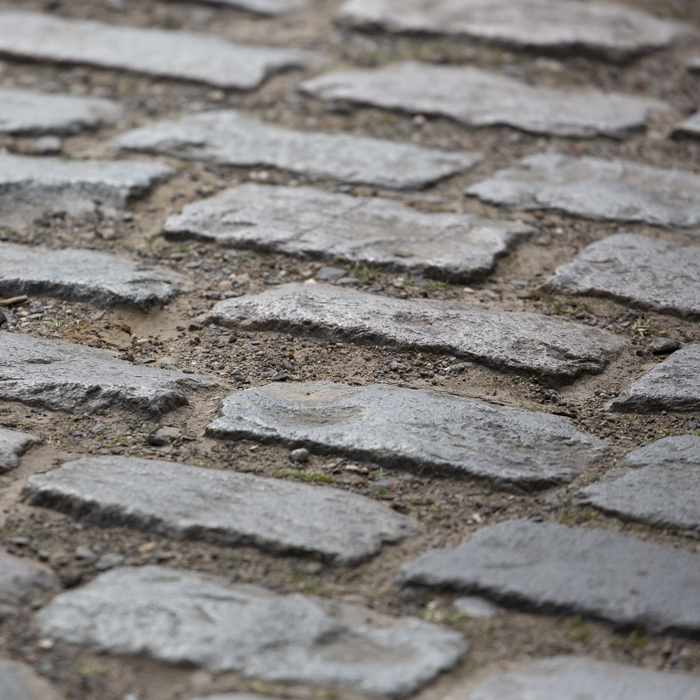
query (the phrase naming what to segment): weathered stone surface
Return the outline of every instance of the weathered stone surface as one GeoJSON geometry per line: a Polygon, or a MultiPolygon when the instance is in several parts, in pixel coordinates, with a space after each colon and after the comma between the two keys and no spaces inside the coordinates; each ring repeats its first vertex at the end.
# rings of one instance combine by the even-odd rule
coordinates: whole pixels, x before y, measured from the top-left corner
{"type": "Polygon", "coordinates": [[[700,72],[700,56],[693,59],[689,62],[688,67],[691,72],[700,72]]]}
{"type": "MultiPolygon", "coordinates": [[[[172,168],[160,163],[132,161],[67,160],[0,154],[0,213],[4,214],[27,209],[45,209],[61,207],[71,213],[94,210],[96,200],[108,207],[123,208],[129,198],[143,194],[153,185],[167,178],[174,172],[172,168]]],[[[0,15],[0,28],[3,21],[0,15]]]]}
{"type": "Polygon", "coordinates": [[[22,491],[30,504],[54,508],[92,524],[103,526],[126,526],[183,539],[201,539],[233,546],[250,545],[281,553],[312,553],[332,563],[351,565],[377,554],[384,543],[392,543],[418,533],[420,528],[413,521],[368,498],[340,490],[251,475],[134,458],[110,456],[83,459],[64,464],[59,469],[30,477],[22,491]]]}
{"type": "Polygon", "coordinates": [[[10,430],[0,427],[0,473],[16,468],[19,464],[21,455],[40,440],[36,437],[29,434],[10,430]]]}
{"type": "Polygon", "coordinates": [[[503,75],[470,67],[438,66],[414,62],[402,62],[379,68],[326,73],[303,83],[303,90],[323,100],[346,101],[414,113],[443,115],[472,127],[508,125],[532,133],[572,137],[589,137],[601,135],[623,138],[632,130],[642,128],[651,112],[668,110],[665,104],[657,100],[595,90],[556,89],[531,86],[503,75]]]}
{"type": "Polygon", "coordinates": [[[341,7],[340,20],[361,29],[380,29],[392,32],[423,33],[464,36],[522,48],[594,55],[619,62],[667,46],[682,32],[681,27],[671,22],[658,19],[649,14],[618,4],[561,0],[553,3],[549,0],[350,0],[341,7]]]}
{"type": "Polygon", "coordinates": [[[237,439],[250,439],[293,446],[302,445],[316,452],[337,453],[394,467],[443,472],[459,472],[487,478],[499,485],[515,485],[528,490],[571,481],[581,470],[592,465],[606,453],[604,443],[577,430],[568,419],[514,408],[497,406],[432,390],[412,390],[381,384],[357,387],[327,382],[286,384],[277,383],[236,393],[223,400],[220,416],[207,427],[207,435],[237,439]]]}
{"type": "Polygon", "coordinates": [[[250,89],[259,85],[270,73],[292,67],[305,66],[313,60],[313,55],[301,51],[234,44],[209,35],[178,31],[124,27],[89,21],[61,18],[45,14],[26,12],[1,12],[0,17],[0,53],[31,60],[90,65],[101,67],[127,70],[161,77],[202,82],[226,88],[250,89]]]}
{"type": "Polygon", "coordinates": [[[296,132],[263,123],[233,110],[222,110],[192,115],[178,121],[165,121],[130,131],[116,138],[113,143],[121,149],[163,154],[181,158],[245,167],[266,166],[301,173],[311,178],[329,178],[352,182],[368,183],[396,189],[419,188],[468,169],[478,162],[480,156],[470,153],[455,153],[428,149],[409,144],[340,134],[296,132]]]}
{"type": "Polygon", "coordinates": [[[107,408],[121,408],[145,416],[163,413],[188,403],[186,394],[197,389],[212,388],[217,385],[212,379],[199,375],[191,375],[121,362],[109,351],[77,345],[48,341],[13,332],[0,332],[0,398],[7,401],[17,401],[25,404],[72,412],[97,412],[107,408]]]}
{"type": "Polygon", "coordinates": [[[488,678],[469,694],[466,700],[524,700],[534,698],[541,700],[621,700],[628,698],[638,700],[659,700],[663,698],[678,700],[692,700],[700,695],[700,680],[688,674],[661,672],[621,664],[602,662],[580,657],[562,656],[543,660],[526,667],[523,671],[496,675],[488,678]]]}
{"type": "Polygon", "coordinates": [[[612,411],[645,413],[663,411],[694,411],[700,409],[700,344],[693,344],[675,352],[667,359],[641,376],[638,380],[626,388],[611,402],[612,411]]]}
{"type": "Polygon", "coordinates": [[[700,533],[700,437],[689,435],[668,437],[630,453],[618,463],[618,467],[606,474],[601,481],[579,491],[575,496],[580,505],[591,505],[625,519],[645,521],[661,527],[673,527],[700,533]]]}
{"type": "Polygon", "coordinates": [[[187,205],[180,214],[169,218],[164,225],[165,236],[176,239],[193,238],[216,242],[226,246],[257,249],[294,255],[299,253],[344,262],[362,261],[403,271],[444,276],[461,281],[481,278],[492,270],[497,258],[505,254],[534,230],[522,223],[484,219],[468,214],[434,213],[426,214],[388,199],[355,197],[331,193],[308,187],[291,188],[249,184],[227,190],[213,198],[187,205]]]}
{"type": "Polygon", "coordinates": [[[5,700],[60,700],[63,696],[29,666],[19,662],[4,659],[0,659],[0,699],[5,700]]]}
{"type": "Polygon", "coordinates": [[[281,15],[306,5],[306,0],[197,0],[205,4],[223,6],[246,11],[256,14],[266,16],[276,16],[281,15]]]}
{"type": "Polygon", "coordinates": [[[174,281],[154,271],[143,270],[139,264],[105,253],[76,249],[53,250],[40,249],[0,242],[0,294],[9,297],[23,294],[52,296],[64,299],[89,301],[98,306],[107,307],[119,304],[131,304],[144,307],[157,302],[165,303],[177,293],[178,288],[174,281]]]}
{"type": "Polygon", "coordinates": [[[294,595],[281,596],[254,585],[234,585],[207,575],[149,566],[132,569],[119,569],[103,574],[84,588],[59,595],[37,615],[38,624],[45,635],[115,654],[146,654],[165,662],[202,666],[214,672],[230,671],[265,680],[345,688],[365,693],[403,697],[414,692],[441,671],[450,667],[466,652],[467,644],[460,633],[413,618],[396,619],[329,599],[294,595]]]}
{"type": "Polygon", "coordinates": [[[286,284],[258,295],[248,295],[216,303],[205,322],[251,330],[269,329],[347,339],[353,342],[378,344],[450,354],[503,370],[535,373],[569,381],[582,373],[599,373],[624,346],[624,342],[611,333],[536,314],[489,312],[439,301],[395,299],[324,284],[286,284]]]}
{"type": "Polygon", "coordinates": [[[687,136],[700,136],[700,110],[686,119],[677,124],[674,129],[674,135],[687,136]]]}
{"type": "Polygon", "coordinates": [[[515,520],[480,529],[472,537],[470,541],[455,548],[432,551],[401,567],[397,576],[398,583],[431,586],[479,593],[503,604],[550,613],[575,614],[608,621],[624,627],[636,626],[654,632],[696,636],[700,630],[700,598],[696,594],[700,581],[700,555],[642,541],[613,531],[571,528],[557,524],[515,520]]]}
{"type": "Polygon", "coordinates": [[[119,105],[109,100],[94,98],[54,94],[36,93],[14,90],[0,90],[0,134],[35,136],[45,134],[53,134],[64,135],[77,133],[83,129],[114,123],[121,116],[121,109],[119,105]]]}
{"type": "Polygon", "coordinates": [[[586,248],[572,262],[559,267],[547,283],[547,289],[563,294],[606,297],[635,308],[673,314],[694,319],[700,317],[700,247],[684,247],[665,241],[632,234],[617,234],[596,242],[586,248]]]}
{"type": "Polygon", "coordinates": [[[55,586],[55,578],[49,569],[30,561],[0,552],[0,612],[3,606],[15,606],[29,601],[36,596],[44,593],[55,586]]]}
{"type": "Polygon", "coordinates": [[[688,171],[661,169],[620,160],[611,161],[588,157],[576,158],[554,153],[542,153],[523,158],[518,168],[496,172],[492,179],[479,182],[467,189],[467,194],[479,197],[484,201],[521,210],[545,209],[556,210],[589,218],[626,222],[638,222],[666,226],[692,227],[700,225],[700,176],[688,171]]]}

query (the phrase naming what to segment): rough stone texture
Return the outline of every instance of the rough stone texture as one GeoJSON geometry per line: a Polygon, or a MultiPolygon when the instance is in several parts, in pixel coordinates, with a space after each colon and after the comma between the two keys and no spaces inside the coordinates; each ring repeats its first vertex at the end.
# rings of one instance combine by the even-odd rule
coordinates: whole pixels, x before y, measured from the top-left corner
{"type": "Polygon", "coordinates": [[[497,258],[505,254],[534,231],[523,223],[484,219],[468,214],[434,213],[426,214],[391,200],[330,193],[310,187],[291,188],[249,184],[227,190],[213,198],[187,205],[180,214],[169,218],[164,227],[167,238],[193,238],[216,242],[226,246],[278,252],[293,255],[302,254],[344,262],[362,261],[403,271],[444,276],[461,282],[481,278],[493,269],[497,258]]]}
{"type": "Polygon", "coordinates": [[[679,25],[658,19],[649,14],[615,4],[561,0],[420,0],[350,0],[341,7],[340,20],[361,29],[379,29],[394,32],[441,34],[463,36],[521,48],[585,54],[621,61],[667,46],[682,32],[679,25]]]}
{"type": "Polygon", "coordinates": [[[674,135],[685,136],[700,136],[700,110],[686,119],[677,124],[674,129],[674,135]]]}
{"type": "Polygon", "coordinates": [[[19,662],[4,659],[0,659],[0,699],[5,700],[60,700],[63,696],[29,666],[19,662]]]}
{"type": "Polygon", "coordinates": [[[119,408],[145,416],[160,414],[187,403],[187,393],[196,389],[213,388],[217,384],[210,378],[130,364],[116,360],[112,352],[94,348],[39,339],[18,333],[5,331],[0,333],[0,399],[69,412],[98,412],[107,408],[119,408]]]}
{"type": "MultiPolygon", "coordinates": [[[[151,186],[173,174],[173,169],[161,163],[129,161],[65,160],[53,158],[28,157],[0,153],[0,210],[3,214],[24,209],[41,208],[45,209],[61,207],[73,214],[94,209],[96,200],[104,206],[120,209],[125,206],[128,199],[145,193],[151,186]]],[[[3,21],[0,14],[0,28],[3,21]]]]}
{"type": "Polygon", "coordinates": [[[245,167],[272,167],[304,174],[312,178],[330,178],[350,182],[368,183],[396,189],[421,188],[441,179],[468,169],[478,162],[479,156],[469,153],[455,153],[428,149],[405,143],[339,134],[296,132],[266,124],[233,110],[223,110],[192,115],[177,121],[165,121],[130,131],[112,141],[118,148],[162,154],[182,158],[245,167]]]}
{"type": "Polygon", "coordinates": [[[591,505],[625,519],[649,522],[660,527],[678,528],[700,534],[700,437],[689,435],[664,438],[652,444],[632,452],[619,462],[617,468],[608,472],[602,480],[577,492],[575,500],[582,505],[591,505]]]}
{"type": "Polygon", "coordinates": [[[700,344],[693,344],[675,352],[661,363],[644,374],[635,382],[623,390],[617,398],[612,401],[611,410],[619,412],[651,413],[664,410],[671,411],[691,411],[700,410],[700,344]]]}
{"type": "Polygon", "coordinates": [[[36,93],[14,90],[0,90],[0,134],[31,136],[50,134],[66,135],[77,133],[84,129],[116,122],[121,115],[121,109],[119,105],[109,100],[95,98],[64,95],[36,93]]]}
{"type": "Polygon", "coordinates": [[[606,297],[635,308],[673,314],[693,319],[700,318],[700,247],[684,247],[665,241],[632,234],[620,234],[610,236],[587,247],[572,262],[559,267],[547,283],[547,289],[561,294],[606,297]]]}
{"type": "Polygon", "coordinates": [[[539,374],[562,380],[570,380],[583,373],[599,373],[624,346],[624,342],[611,333],[536,314],[489,312],[439,301],[395,299],[324,284],[297,284],[282,285],[258,295],[249,295],[220,302],[209,312],[205,322],[251,330],[270,329],[346,339],[360,344],[379,344],[454,355],[502,370],[539,374]]]}
{"type": "Polygon", "coordinates": [[[377,554],[385,542],[396,542],[419,531],[417,524],[372,499],[339,490],[244,474],[134,458],[110,456],[69,461],[57,470],[30,477],[22,491],[30,504],[54,508],[94,525],[128,527],[155,532],[180,539],[201,539],[228,545],[254,546],[280,553],[313,553],[332,563],[351,565],[377,554]]]}
{"type": "Polygon", "coordinates": [[[45,635],[115,654],[144,654],[175,664],[192,663],[215,672],[230,671],[265,680],[344,688],[364,693],[402,697],[411,694],[443,670],[450,667],[466,652],[467,644],[460,633],[413,618],[392,619],[369,610],[327,599],[297,594],[282,596],[253,585],[233,585],[207,575],[149,566],[132,569],[119,569],[103,574],[85,588],[61,594],[36,615],[38,624],[45,635]]]}
{"type": "Polygon", "coordinates": [[[664,226],[692,227],[700,225],[700,175],[685,171],[657,168],[619,160],[611,161],[588,157],[576,158],[554,153],[542,153],[523,158],[518,169],[497,171],[492,179],[480,182],[467,189],[467,194],[476,196],[487,202],[522,210],[544,209],[558,210],[588,218],[626,222],[640,222],[664,226]]]}
{"type": "Polygon", "coordinates": [[[0,427],[0,473],[13,469],[19,466],[20,456],[40,440],[32,435],[10,430],[0,427]]]}
{"type": "Polygon", "coordinates": [[[25,59],[87,65],[126,70],[162,77],[202,82],[225,88],[251,89],[256,87],[271,73],[283,69],[308,65],[313,60],[313,55],[302,51],[233,44],[210,35],[179,31],[123,27],[91,21],[68,19],[33,12],[1,12],[0,17],[0,53],[25,59]]]}
{"type": "Polygon", "coordinates": [[[14,606],[28,602],[36,596],[52,589],[55,584],[55,578],[49,569],[30,561],[0,552],[0,614],[4,606],[14,606]]]}
{"type": "Polygon", "coordinates": [[[468,542],[455,548],[432,551],[401,567],[397,576],[398,583],[430,586],[479,593],[504,604],[548,613],[575,614],[608,621],[623,627],[639,627],[655,633],[673,633],[695,637],[700,631],[700,597],[696,595],[700,582],[700,555],[646,542],[608,530],[576,529],[557,524],[515,520],[479,529],[468,542]]]}
{"type": "Polygon", "coordinates": [[[223,6],[246,11],[256,14],[266,16],[276,16],[284,14],[306,5],[306,0],[196,0],[205,4],[223,6]]]}
{"type": "Polygon", "coordinates": [[[657,100],[595,90],[570,90],[534,87],[500,74],[469,67],[437,66],[414,62],[402,62],[380,68],[326,73],[303,83],[303,90],[323,100],[347,101],[414,113],[444,115],[471,127],[507,125],[532,133],[571,137],[591,137],[601,134],[623,139],[631,130],[643,128],[652,111],[663,111],[668,109],[664,103],[657,100]]]}
{"type": "Polygon", "coordinates": [[[177,293],[178,288],[174,281],[156,272],[140,269],[140,264],[105,253],[77,249],[47,250],[0,242],[0,295],[7,297],[22,295],[44,295],[71,300],[84,300],[103,307],[125,304],[145,307],[157,302],[165,303],[177,293]]]}
{"type": "Polygon", "coordinates": [[[700,680],[696,677],[686,674],[662,672],[614,663],[602,662],[580,657],[563,656],[543,660],[529,666],[520,672],[495,675],[488,678],[469,694],[466,700],[610,700],[693,700],[700,697],[700,680]]]}
{"type": "Polygon", "coordinates": [[[580,471],[592,465],[606,453],[604,443],[577,430],[568,419],[514,408],[497,406],[436,391],[404,389],[383,384],[356,387],[328,382],[285,384],[276,383],[235,393],[223,400],[220,416],[207,427],[207,435],[237,439],[250,439],[293,446],[304,446],[316,452],[343,454],[393,467],[445,472],[459,472],[486,478],[499,485],[516,485],[524,490],[570,482],[580,471]]]}

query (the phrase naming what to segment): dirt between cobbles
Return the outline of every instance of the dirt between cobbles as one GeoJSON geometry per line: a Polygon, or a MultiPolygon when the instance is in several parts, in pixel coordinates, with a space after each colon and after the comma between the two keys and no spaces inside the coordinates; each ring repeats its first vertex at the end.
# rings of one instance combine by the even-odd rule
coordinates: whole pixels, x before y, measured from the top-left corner
{"type": "MultiPolygon", "coordinates": [[[[697,106],[699,80],[686,72],[686,62],[697,50],[687,43],[617,67],[600,61],[493,49],[476,42],[357,33],[333,24],[339,1],[311,0],[307,8],[276,19],[259,19],[242,12],[193,3],[132,0],[122,3],[14,1],[0,3],[2,9],[36,10],[127,25],[190,29],[246,42],[322,51],[332,58],[328,68],[377,65],[400,58],[490,67],[537,85],[594,87],[665,99],[676,112],[626,140],[542,138],[505,128],[468,129],[444,118],[417,118],[379,110],[340,106],[333,112],[295,89],[311,72],[293,71],[268,79],[260,89],[246,93],[86,67],[52,66],[7,59],[0,61],[0,86],[109,97],[124,105],[125,117],[118,125],[63,139],[63,154],[70,157],[116,157],[105,145],[111,137],[133,127],[206,109],[235,108],[274,124],[307,131],[344,132],[445,149],[478,151],[485,158],[469,172],[445,180],[425,191],[392,192],[369,186],[353,187],[355,196],[387,196],[427,212],[464,212],[526,222],[536,228],[532,239],[501,260],[486,281],[466,286],[365,266],[343,265],[361,290],[391,297],[441,299],[489,310],[531,311],[607,329],[629,340],[628,348],[601,373],[564,385],[496,371],[452,357],[272,332],[249,333],[210,327],[190,327],[190,321],[225,297],[261,292],[282,283],[313,280],[323,261],[251,251],[236,251],[198,242],[164,240],[160,232],[165,219],[187,204],[246,181],[300,186],[309,182],[297,174],[261,168],[246,169],[137,156],[175,165],[178,174],[130,206],[125,217],[100,210],[74,217],[60,211],[38,211],[31,221],[4,220],[0,239],[35,246],[105,250],[184,276],[182,293],[164,307],[99,309],[88,304],[35,296],[4,311],[15,332],[114,350],[125,362],[205,374],[216,378],[219,388],[194,394],[189,405],[149,421],[115,409],[92,415],[72,415],[0,401],[0,426],[30,432],[43,440],[25,455],[19,468],[0,476],[0,546],[13,555],[47,563],[67,589],[96,577],[95,565],[75,556],[80,548],[123,556],[125,565],[154,564],[219,574],[229,581],[255,582],[273,589],[333,597],[391,614],[414,615],[466,632],[472,649],[464,661],[417,696],[422,700],[456,697],[485,675],[553,654],[579,654],[641,666],[700,674],[700,642],[624,629],[593,621],[504,610],[488,621],[461,617],[451,605],[457,595],[396,588],[391,581],[397,567],[429,549],[466,542],[479,527],[519,517],[615,531],[667,546],[700,553],[698,540],[678,532],[627,522],[572,505],[571,494],[608,471],[626,453],[667,435],[699,434],[700,413],[631,415],[610,413],[605,407],[622,389],[665,358],[650,354],[650,343],[664,336],[689,344],[700,340],[698,324],[668,315],[633,310],[605,299],[555,297],[539,289],[558,265],[568,262],[587,245],[621,230],[685,244],[697,244],[697,233],[588,221],[555,213],[510,213],[463,196],[464,188],[529,154],[549,149],[571,155],[622,158],[654,166],[698,170],[698,141],[667,138],[673,123],[697,106]],[[528,494],[495,490],[486,480],[383,468],[373,463],[314,455],[302,466],[291,461],[288,448],[203,437],[223,397],[246,388],[265,385],[284,374],[287,381],[334,380],[360,386],[378,382],[413,388],[431,388],[500,405],[568,416],[582,430],[605,441],[611,454],[566,486],[528,494]],[[232,548],[201,541],[182,541],[123,528],[91,528],[60,513],[24,504],[19,493],[27,478],[84,455],[130,455],[291,480],[351,491],[377,500],[422,522],[424,534],[393,546],[355,568],[328,566],[308,556],[277,556],[246,547],[232,548]],[[179,427],[180,437],[162,447],[149,444],[148,435],[163,426],[179,427]]],[[[120,700],[138,688],[138,700],[170,700],[235,690],[292,698],[349,698],[353,695],[255,681],[137,658],[109,657],[59,642],[46,649],[31,619],[37,601],[0,620],[0,655],[30,663],[68,698],[79,700],[120,700]]],[[[662,0],[626,3],[668,17],[700,22],[698,3],[662,0]]],[[[1,137],[0,145],[15,153],[30,153],[34,139],[1,137]]],[[[334,193],[339,183],[324,181],[313,183],[334,193]]]]}

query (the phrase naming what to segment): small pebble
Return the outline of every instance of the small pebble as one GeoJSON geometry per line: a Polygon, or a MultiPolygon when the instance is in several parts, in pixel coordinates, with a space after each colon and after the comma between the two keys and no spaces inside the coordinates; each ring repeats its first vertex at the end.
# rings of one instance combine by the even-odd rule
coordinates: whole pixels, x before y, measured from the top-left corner
{"type": "Polygon", "coordinates": [[[489,618],[494,617],[497,613],[497,608],[485,599],[475,596],[465,596],[455,600],[453,605],[459,611],[472,618],[489,618]]]}
{"type": "Polygon", "coordinates": [[[308,463],[310,455],[309,451],[305,448],[300,448],[292,451],[290,455],[293,462],[301,464],[302,463],[308,463]]]}

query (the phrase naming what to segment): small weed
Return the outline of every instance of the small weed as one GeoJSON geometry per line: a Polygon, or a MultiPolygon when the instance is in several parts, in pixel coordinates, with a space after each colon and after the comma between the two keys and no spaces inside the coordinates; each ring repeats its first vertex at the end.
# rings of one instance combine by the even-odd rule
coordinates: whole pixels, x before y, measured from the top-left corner
{"type": "Polygon", "coordinates": [[[638,649],[642,650],[646,647],[650,640],[649,636],[645,635],[641,629],[634,629],[628,636],[625,645],[628,649],[638,649]]]}
{"type": "Polygon", "coordinates": [[[563,624],[567,637],[583,644],[587,644],[589,640],[591,632],[589,625],[583,621],[580,615],[578,615],[570,619],[564,620],[563,624]]]}
{"type": "Polygon", "coordinates": [[[103,446],[108,448],[126,445],[127,441],[119,431],[112,439],[104,443],[103,442],[103,446]]]}
{"type": "Polygon", "coordinates": [[[273,477],[278,478],[294,478],[306,482],[337,483],[336,479],[329,475],[324,475],[301,471],[283,470],[278,470],[273,473],[273,477]]]}
{"type": "Polygon", "coordinates": [[[631,327],[632,334],[643,338],[652,335],[656,335],[660,330],[660,326],[648,319],[644,318],[640,318],[635,320],[631,327]]]}
{"type": "Polygon", "coordinates": [[[382,271],[380,267],[373,265],[368,266],[358,261],[354,265],[353,276],[358,279],[369,280],[373,279],[382,271]]]}
{"type": "Polygon", "coordinates": [[[450,288],[450,283],[442,281],[430,281],[427,286],[428,290],[433,291],[450,288]]]}

